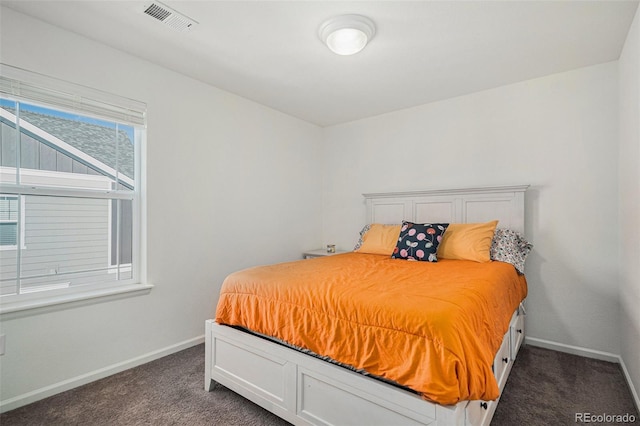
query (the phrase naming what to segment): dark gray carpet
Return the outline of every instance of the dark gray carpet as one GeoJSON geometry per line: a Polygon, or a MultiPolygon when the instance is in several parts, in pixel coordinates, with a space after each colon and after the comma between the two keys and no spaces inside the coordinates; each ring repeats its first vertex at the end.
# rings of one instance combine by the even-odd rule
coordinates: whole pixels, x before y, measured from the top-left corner
{"type": "Polygon", "coordinates": [[[619,364],[596,360],[550,350],[524,345],[520,350],[493,418],[492,425],[568,425],[583,424],[596,425],[627,424],[640,425],[639,416],[630,391],[619,364]],[[615,421],[596,422],[592,421],[586,422],[586,414],[576,421],[576,413],[589,413],[594,417],[606,414],[611,415],[632,414],[636,420],[632,423],[615,422],[616,418],[606,419],[615,421]]]}
{"type": "MultiPolygon", "coordinates": [[[[18,425],[194,425],[244,425],[249,426],[289,424],[225,388],[218,386],[211,392],[204,391],[204,346],[200,345],[144,365],[0,415],[1,426],[18,425]]],[[[491,425],[575,425],[575,412],[588,412],[592,414],[632,414],[637,418],[635,424],[640,424],[639,417],[619,365],[523,345],[491,425]]]]}

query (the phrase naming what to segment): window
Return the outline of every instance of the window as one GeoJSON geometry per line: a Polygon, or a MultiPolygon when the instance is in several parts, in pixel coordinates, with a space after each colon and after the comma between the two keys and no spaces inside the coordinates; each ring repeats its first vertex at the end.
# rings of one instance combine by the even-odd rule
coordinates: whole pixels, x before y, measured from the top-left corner
{"type": "Polygon", "coordinates": [[[12,196],[4,196],[0,195],[0,249],[17,249],[18,237],[17,231],[18,229],[18,197],[12,196]]]}
{"type": "Polygon", "coordinates": [[[143,275],[141,233],[144,222],[142,215],[142,146],[145,138],[145,104],[10,67],[1,64],[0,83],[0,281],[1,308],[37,299],[44,300],[91,292],[127,288],[141,282],[143,275]]]}

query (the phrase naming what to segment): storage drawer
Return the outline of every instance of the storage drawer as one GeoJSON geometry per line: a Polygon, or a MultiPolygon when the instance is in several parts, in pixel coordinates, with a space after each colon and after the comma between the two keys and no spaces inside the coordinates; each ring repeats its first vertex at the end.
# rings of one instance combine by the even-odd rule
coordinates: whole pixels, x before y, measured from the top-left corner
{"type": "Polygon", "coordinates": [[[522,314],[519,314],[510,328],[511,336],[511,350],[510,355],[513,360],[515,360],[518,351],[523,342],[525,334],[525,323],[524,318],[526,317],[522,314]]]}
{"type": "Polygon", "coordinates": [[[466,408],[466,425],[487,425],[489,424],[488,420],[492,417],[496,407],[498,400],[494,401],[485,401],[473,400],[475,401],[470,401],[466,408]]]}
{"type": "Polygon", "coordinates": [[[493,365],[493,369],[496,380],[501,391],[504,387],[507,377],[506,373],[509,365],[512,361],[511,356],[510,333],[509,331],[503,336],[503,341],[494,359],[493,365]]]}

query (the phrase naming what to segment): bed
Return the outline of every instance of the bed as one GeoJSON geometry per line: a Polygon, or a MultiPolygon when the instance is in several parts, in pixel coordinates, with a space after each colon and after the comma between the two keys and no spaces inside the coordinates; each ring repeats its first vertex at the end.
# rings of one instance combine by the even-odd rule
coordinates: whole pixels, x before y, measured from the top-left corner
{"type": "MultiPolygon", "coordinates": [[[[419,424],[442,425],[482,425],[489,424],[524,336],[524,300],[527,280],[508,263],[442,259],[437,262],[410,262],[370,253],[354,252],[327,257],[253,268],[230,275],[224,282],[216,320],[206,321],[206,353],[205,388],[210,391],[216,382],[240,394],[293,424],[376,425],[419,424]],[[416,276],[436,284],[418,284],[416,276]],[[433,317],[426,316],[425,304],[433,317]]],[[[524,233],[524,196],[527,186],[499,187],[393,193],[364,194],[368,223],[480,223],[498,219],[500,227],[524,233]]]]}

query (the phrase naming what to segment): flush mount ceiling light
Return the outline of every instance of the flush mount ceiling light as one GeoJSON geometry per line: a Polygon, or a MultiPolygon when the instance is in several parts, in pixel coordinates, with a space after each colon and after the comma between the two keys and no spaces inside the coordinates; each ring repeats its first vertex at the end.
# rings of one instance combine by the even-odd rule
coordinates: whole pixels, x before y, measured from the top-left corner
{"type": "Polygon", "coordinates": [[[375,33],[375,27],[373,21],[364,16],[351,14],[334,17],[326,21],[320,26],[319,33],[319,37],[329,48],[333,52],[340,55],[351,55],[359,52],[365,47],[368,41],[372,39],[375,33]]]}

